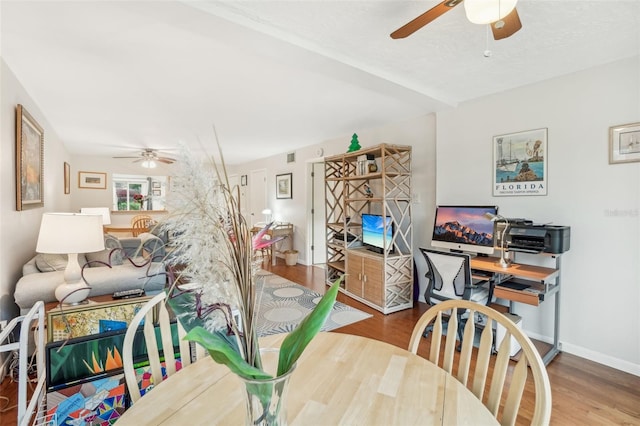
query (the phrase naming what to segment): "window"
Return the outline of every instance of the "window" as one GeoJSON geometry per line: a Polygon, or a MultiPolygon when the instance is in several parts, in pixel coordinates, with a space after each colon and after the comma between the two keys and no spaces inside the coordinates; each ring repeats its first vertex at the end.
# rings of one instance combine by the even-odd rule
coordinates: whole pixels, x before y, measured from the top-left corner
{"type": "Polygon", "coordinates": [[[161,210],[165,210],[165,199],[167,188],[167,176],[151,176],[125,175],[113,174],[113,211],[120,211],[161,210]]]}

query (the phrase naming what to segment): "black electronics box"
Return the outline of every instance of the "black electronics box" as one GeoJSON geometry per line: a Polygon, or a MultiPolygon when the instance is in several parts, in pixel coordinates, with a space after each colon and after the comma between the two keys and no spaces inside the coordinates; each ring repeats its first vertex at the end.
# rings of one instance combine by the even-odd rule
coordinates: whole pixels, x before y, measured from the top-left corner
{"type": "Polygon", "coordinates": [[[564,253],[570,249],[570,226],[541,225],[513,224],[509,226],[507,241],[507,246],[509,250],[537,253],[543,252],[557,254],[564,253]]]}

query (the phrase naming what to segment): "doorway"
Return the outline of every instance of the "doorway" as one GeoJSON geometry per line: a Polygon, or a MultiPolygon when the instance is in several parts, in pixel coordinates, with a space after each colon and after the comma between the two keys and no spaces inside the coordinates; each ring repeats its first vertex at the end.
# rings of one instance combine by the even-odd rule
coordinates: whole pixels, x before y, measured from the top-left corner
{"type": "Polygon", "coordinates": [[[266,221],[262,212],[266,208],[270,208],[267,204],[266,169],[260,169],[258,170],[254,170],[250,172],[249,191],[250,195],[249,206],[250,225],[253,226],[257,223],[266,221]]]}
{"type": "Polygon", "coordinates": [[[308,216],[309,220],[308,227],[311,237],[309,240],[309,249],[311,265],[326,264],[326,218],[325,203],[326,203],[324,178],[325,170],[324,159],[316,159],[309,163],[308,168],[310,177],[310,197],[311,203],[308,216]]]}

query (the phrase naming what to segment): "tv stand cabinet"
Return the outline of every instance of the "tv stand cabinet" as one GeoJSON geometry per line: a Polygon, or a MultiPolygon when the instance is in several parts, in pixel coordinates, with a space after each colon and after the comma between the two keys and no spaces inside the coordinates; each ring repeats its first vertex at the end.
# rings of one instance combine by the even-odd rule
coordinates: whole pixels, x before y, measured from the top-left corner
{"type": "Polygon", "coordinates": [[[339,291],[385,314],[413,307],[413,263],[411,209],[411,146],[383,144],[373,147],[325,158],[326,227],[327,243],[327,282],[331,283],[346,273],[346,278],[339,291]],[[363,246],[362,229],[362,214],[373,214],[391,217],[391,222],[385,221],[383,232],[385,249],[379,254],[368,250],[363,246]],[[388,239],[389,225],[394,230],[390,242],[388,239]],[[369,166],[373,160],[376,164],[375,168],[363,167],[365,163],[369,166]]]}

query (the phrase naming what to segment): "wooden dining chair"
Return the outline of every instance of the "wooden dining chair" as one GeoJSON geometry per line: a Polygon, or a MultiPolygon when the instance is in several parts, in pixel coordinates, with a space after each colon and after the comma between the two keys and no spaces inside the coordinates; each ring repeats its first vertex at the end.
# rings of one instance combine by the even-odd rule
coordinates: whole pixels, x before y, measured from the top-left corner
{"type": "MultiPolygon", "coordinates": [[[[163,292],[150,299],[136,314],[129,324],[123,343],[123,352],[122,356],[125,381],[133,404],[142,397],[133,362],[139,363],[139,359],[134,360],[134,340],[142,338],[139,331],[142,322],[144,341],[154,386],[158,384],[164,379],[160,353],[162,351],[166,376],[169,377],[177,371],[176,364],[176,354],[174,350],[174,338],[169,314],[165,302],[166,294],[163,292]],[[157,312],[157,327],[154,323],[154,312],[157,312]],[[157,329],[159,329],[160,341],[156,341],[157,329]]],[[[186,333],[178,321],[176,325],[182,366],[184,367],[191,364],[191,349],[188,341],[182,340],[186,333]]]]}
{"type": "Polygon", "coordinates": [[[143,233],[148,232],[149,232],[149,223],[150,219],[144,218],[140,218],[133,222],[132,225],[132,231],[133,237],[136,237],[143,233]]]}
{"type": "Polygon", "coordinates": [[[433,329],[428,359],[445,370],[473,392],[484,404],[502,425],[511,425],[515,424],[530,367],[535,387],[535,405],[532,420],[533,425],[548,425],[551,413],[551,389],[547,372],[541,357],[531,341],[515,324],[504,315],[487,306],[464,300],[450,300],[441,302],[426,311],[415,325],[409,344],[409,351],[416,354],[423,337],[423,332],[427,326],[433,325],[433,329]],[[458,361],[457,370],[454,376],[454,357],[456,342],[456,333],[446,333],[445,345],[442,360],[440,359],[443,330],[443,312],[448,319],[448,330],[456,330],[458,326],[459,310],[470,312],[465,326],[462,346],[458,361]],[[494,323],[507,329],[502,342],[496,342],[497,353],[491,370],[490,363],[493,353],[494,323]],[[476,331],[475,312],[486,317],[486,323],[480,336],[479,349],[474,350],[474,339],[476,331]],[[509,368],[510,358],[511,336],[519,343],[522,349],[521,355],[513,368],[509,368]],[[502,417],[498,419],[501,397],[504,391],[508,392],[503,406],[502,417]],[[475,355],[473,381],[469,383],[471,360],[475,355]],[[490,375],[489,395],[484,396],[485,388],[490,375]],[[506,380],[509,370],[513,370],[509,381],[506,380]]]}

